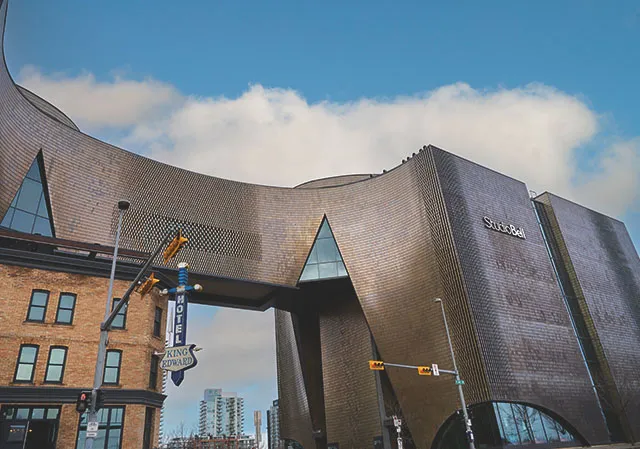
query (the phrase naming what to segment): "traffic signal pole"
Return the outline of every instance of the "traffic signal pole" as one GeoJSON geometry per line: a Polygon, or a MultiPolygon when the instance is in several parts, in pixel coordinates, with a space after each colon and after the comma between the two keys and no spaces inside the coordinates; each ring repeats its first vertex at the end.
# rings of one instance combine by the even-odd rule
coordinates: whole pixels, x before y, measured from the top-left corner
{"type": "Polygon", "coordinates": [[[166,236],[155,251],[147,260],[116,306],[111,311],[111,304],[120,236],[124,212],[129,208],[129,201],[118,201],[119,215],[113,257],[104,320],[101,324],[99,345],[94,376],[94,380],[87,422],[87,428],[85,444],[85,449],[93,449],[93,442],[97,435],[98,426],[97,411],[97,406],[98,392],[103,382],[103,378],[108,338],[108,332],[114,319],[120,311],[128,302],[131,294],[152,264],[171,236],[171,232],[166,236]]]}
{"type": "Polygon", "coordinates": [[[465,424],[466,434],[469,445],[469,449],[475,449],[474,438],[473,432],[471,426],[471,422],[469,418],[461,382],[453,348],[448,326],[443,303],[440,298],[436,298],[434,302],[440,303],[443,318],[449,347],[455,372],[456,384],[458,388],[465,424]]]}
{"type": "MultiPolygon", "coordinates": [[[[91,405],[89,411],[87,422],[87,428],[85,444],[85,449],[92,449],[94,440],[97,435],[97,428],[93,429],[93,425],[89,429],[89,423],[94,423],[98,423],[96,406],[98,391],[102,384],[108,335],[108,328],[101,327],[99,346],[94,376],[94,380],[91,398],[91,405]]],[[[123,217],[125,211],[130,207],[130,202],[123,200],[118,202],[119,213],[114,250],[111,269],[105,312],[105,321],[109,316],[110,312],[117,257],[123,217]]]]}

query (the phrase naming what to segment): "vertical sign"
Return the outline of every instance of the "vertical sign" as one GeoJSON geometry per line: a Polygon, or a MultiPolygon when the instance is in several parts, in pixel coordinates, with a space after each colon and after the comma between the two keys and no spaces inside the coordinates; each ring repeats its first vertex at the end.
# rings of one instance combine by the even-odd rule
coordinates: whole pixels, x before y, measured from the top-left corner
{"type": "MultiPolygon", "coordinates": [[[[187,321],[188,293],[184,287],[185,286],[180,286],[177,290],[175,297],[174,333],[174,346],[181,346],[186,345],[187,321]]],[[[178,387],[184,379],[184,370],[174,371],[171,374],[172,381],[178,387]]]]}

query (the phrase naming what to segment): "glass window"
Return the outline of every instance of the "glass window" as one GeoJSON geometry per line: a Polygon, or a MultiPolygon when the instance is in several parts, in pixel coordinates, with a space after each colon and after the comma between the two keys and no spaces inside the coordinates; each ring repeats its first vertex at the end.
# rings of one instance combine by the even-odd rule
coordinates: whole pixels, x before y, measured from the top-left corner
{"type": "Polygon", "coordinates": [[[44,322],[45,318],[47,305],[48,301],[49,293],[48,291],[40,290],[33,290],[27,316],[27,321],[44,322]]]}
{"type": "Polygon", "coordinates": [[[39,168],[37,162],[37,160],[35,160],[30,167],[29,170],[26,175],[27,178],[40,182],[41,177],[40,176],[39,168]]]}
{"type": "Polygon", "coordinates": [[[106,356],[103,384],[118,384],[119,382],[120,369],[121,359],[121,350],[108,350],[106,356]]]}
{"type": "MultiPolygon", "coordinates": [[[[121,437],[122,435],[124,407],[107,407],[99,410],[98,415],[98,435],[93,444],[93,449],[120,449],[122,445],[121,437]]],[[[87,415],[85,412],[80,419],[76,449],[84,449],[87,424],[87,415]]]]}
{"type": "Polygon", "coordinates": [[[151,444],[153,432],[154,422],[154,409],[150,407],[146,407],[145,415],[145,419],[143,439],[143,449],[151,449],[151,444]]]}
{"type": "Polygon", "coordinates": [[[155,355],[152,355],[151,358],[150,370],[149,383],[149,388],[153,389],[157,389],[158,369],[159,363],[159,357],[155,355]]]}
{"type": "Polygon", "coordinates": [[[51,347],[45,375],[45,382],[57,383],[61,383],[63,378],[67,352],[67,347],[51,347]]]}
{"type": "Polygon", "coordinates": [[[300,277],[300,281],[306,281],[344,277],[348,275],[341,256],[328,222],[325,217],[322,223],[316,239],[310,252],[304,268],[300,277]]]}
{"type": "Polygon", "coordinates": [[[56,323],[63,324],[72,324],[76,299],[76,295],[71,293],[61,293],[60,295],[57,313],[56,316],[56,323]]]}
{"type": "Polygon", "coordinates": [[[43,197],[40,202],[39,205],[37,213],[38,216],[47,219],[49,218],[48,211],[46,206],[46,202],[43,197]]]}
{"type": "Polygon", "coordinates": [[[154,318],[154,322],[153,335],[159,337],[161,336],[161,327],[163,311],[161,307],[156,307],[155,310],[154,318]]]}
{"type": "Polygon", "coordinates": [[[16,382],[26,382],[31,383],[33,379],[39,346],[35,345],[23,345],[20,347],[14,380],[16,382]]]}
{"type": "Polygon", "coordinates": [[[545,444],[548,442],[544,426],[540,417],[538,410],[528,407],[529,420],[534,437],[534,442],[537,444],[545,444]]]}
{"type": "Polygon", "coordinates": [[[25,420],[29,418],[30,410],[30,408],[18,408],[16,412],[16,414],[15,419],[18,420],[25,419],[25,420]]]}
{"type": "Polygon", "coordinates": [[[529,409],[526,405],[518,404],[512,404],[512,408],[517,428],[520,438],[522,444],[531,444],[534,439],[533,431],[530,424],[528,417],[528,413],[529,409]]]}
{"type": "Polygon", "coordinates": [[[520,444],[520,441],[515,418],[511,408],[511,404],[507,403],[496,403],[495,406],[496,410],[496,414],[501,424],[500,429],[501,437],[505,445],[516,445],[520,444]]]}
{"type": "Polygon", "coordinates": [[[45,413],[45,409],[43,408],[34,408],[32,411],[31,419],[44,419],[45,413]]]}
{"type": "MultiPolygon", "coordinates": [[[[125,329],[126,323],[126,314],[128,306],[127,302],[120,310],[112,322],[111,329],[125,329]]],[[[116,305],[120,302],[121,298],[114,298],[112,304],[112,311],[115,309],[116,305]]]]}
{"type": "Polygon", "coordinates": [[[33,162],[28,172],[16,194],[0,225],[1,226],[21,232],[37,234],[45,236],[53,236],[52,228],[47,207],[47,200],[44,193],[42,180],[41,178],[38,157],[33,162]]]}
{"type": "Polygon", "coordinates": [[[48,219],[40,217],[35,217],[35,220],[32,232],[33,234],[37,234],[48,237],[52,236],[50,223],[48,219]]]}
{"type": "Polygon", "coordinates": [[[12,221],[10,227],[14,230],[21,232],[27,233],[31,233],[33,228],[33,224],[35,219],[35,215],[16,209],[15,209],[12,221]]]}
{"type": "Polygon", "coordinates": [[[12,220],[15,209],[11,207],[10,207],[4,217],[1,223],[0,222],[0,226],[4,227],[9,228],[12,220]]]}

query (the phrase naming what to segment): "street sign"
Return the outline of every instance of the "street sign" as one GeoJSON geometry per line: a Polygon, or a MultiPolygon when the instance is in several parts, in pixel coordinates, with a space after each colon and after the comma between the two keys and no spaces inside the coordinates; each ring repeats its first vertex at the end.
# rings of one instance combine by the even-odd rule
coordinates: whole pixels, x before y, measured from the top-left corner
{"type": "Polygon", "coordinates": [[[98,433],[97,431],[87,431],[86,433],[86,437],[89,438],[96,438],[98,433]]]}
{"type": "Polygon", "coordinates": [[[88,422],[87,427],[87,432],[97,432],[98,430],[98,422],[88,422]]]}
{"type": "Polygon", "coordinates": [[[189,344],[191,345],[177,346],[166,348],[164,356],[160,364],[161,369],[176,372],[189,369],[195,366],[197,362],[194,352],[195,344],[189,344]]]}
{"type": "Polygon", "coordinates": [[[456,381],[455,379],[455,384],[458,385],[463,385],[465,384],[464,380],[458,379],[456,381]]]}
{"type": "Polygon", "coordinates": [[[432,364],[432,372],[434,376],[439,376],[440,374],[440,372],[437,364],[432,364]]]}
{"type": "Polygon", "coordinates": [[[419,375],[424,375],[431,376],[432,374],[432,368],[427,366],[420,366],[419,365],[418,370],[419,375]]]}
{"type": "Polygon", "coordinates": [[[380,361],[376,361],[370,360],[369,363],[369,369],[372,370],[384,370],[384,362],[380,361]]]}

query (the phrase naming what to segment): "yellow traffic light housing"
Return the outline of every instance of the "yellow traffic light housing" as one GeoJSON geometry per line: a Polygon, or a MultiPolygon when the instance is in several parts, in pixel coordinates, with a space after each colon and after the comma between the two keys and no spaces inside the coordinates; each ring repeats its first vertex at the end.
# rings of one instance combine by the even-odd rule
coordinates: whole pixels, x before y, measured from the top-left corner
{"type": "Polygon", "coordinates": [[[384,362],[382,361],[376,361],[370,360],[369,363],[369,369],[372,370],[384,370],[384,362]]]}
{"type": "Polygon", "coordinates": [[[181,230],[179,230],[177,234],[164,251],[163,254],[163,261],[165,264],[177,254],[188,241],[188,239],[182,236],[181,230]]]}
{"type": "Polygon", "coordinates": [[[424,375],[431,376],[432,374],[432,368],[428,366],[419,366],[418,369],[418,374],[420,375],[424,375]]]}
{"type": "Polygon", "coordinates": [[[148,293],[149,293],[156,283],[160,282],[160,280],[155,278],[154,273],[150,273],[152,274],[147,278],[145,282],[140,285],[136,288],[136,291],[143,297],[148,293]]]}

